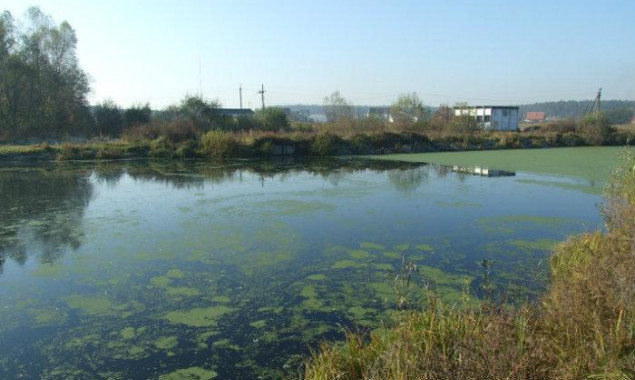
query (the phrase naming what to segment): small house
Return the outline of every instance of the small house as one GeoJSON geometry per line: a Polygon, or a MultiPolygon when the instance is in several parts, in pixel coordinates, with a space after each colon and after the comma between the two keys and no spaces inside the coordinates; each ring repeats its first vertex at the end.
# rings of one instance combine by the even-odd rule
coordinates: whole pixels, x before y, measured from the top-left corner
{"type": "Polygon", "coordinates": [[[390,107],[382,106],[371,106],[368,110],[366,117],[371,117],[388,121],[392,124],[393,120],[392,116],[390,112],[390,107]]]}
{"type": "Polygon", "coordinates": [[[527,112],[526,115],[524,122],[536,122],[541,123],[545,121],[546,120],[545,113],[543,112],[527,112]]]}
{"type": "Polygon", "coordinates": [[[519,107],[515,106],[463,106],[461,107],[454,107],[455,116],[471,116],[475,118],[478,125],[484,130],[513,131],[518,131],[519,111],[519,107]]]}

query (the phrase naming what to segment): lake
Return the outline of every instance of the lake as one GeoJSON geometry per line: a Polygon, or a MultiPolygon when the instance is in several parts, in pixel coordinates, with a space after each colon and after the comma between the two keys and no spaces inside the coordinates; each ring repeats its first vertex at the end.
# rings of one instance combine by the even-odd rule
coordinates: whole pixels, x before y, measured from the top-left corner
{"type": "Polygon", "coordinates": [[[593,147],[566,151],[562,166],[551,155],[559,150],[541,150],[553,171],[515,170],[513,152],[501,158],[505,165],[485,172],[464,159],[449,166],[424,163],[426,156],[389,157],[395,161],[367,159],[288,159],[215,163],[200,161],[161,161],[7,164],[0,165],[0,378],[86,379],[277,378],[297,372],[310,351],[320,342],[341,339],[346,330],[380,329],[399,317],[398,297],[406,299],[401,308],[421,308],[427,287],[445,301],[463,308],[482,296],[483,269],[480,260],[493,260],[492,279],[496,295],[514,303],[534,299],[546,286],[549,252],[566,235],[603,228],[599,207],[602,186],[621,149],[609,148],[600,155],[607,163],[589,177],[565,167],[571,162],[599,161],[593,147]],[[417,267],[411,286],[404,288],[401,275],[407,262],[417,267]]]}

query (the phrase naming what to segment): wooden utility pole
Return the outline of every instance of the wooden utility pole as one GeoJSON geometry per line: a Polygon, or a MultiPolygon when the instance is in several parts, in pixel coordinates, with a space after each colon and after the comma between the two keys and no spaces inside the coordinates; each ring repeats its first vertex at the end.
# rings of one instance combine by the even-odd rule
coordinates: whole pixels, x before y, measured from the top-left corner
{"type": "Polygon", "coordinates": [[[596,97],[593,103],[587,113],[587,115],[592,114],[596,114],[600,111],[600,107],[601,93],[602,89],[600,88],[597,93],[596,97]]]}
{"type": "Polygon", "coordinates": [[[261,86],[261,90],[257,92],[260,94],[261,94],[262,104],[262,108],[264,111],[265,105],[265,99],[264,95],[266,91],[264,89],[264,84],[262,84],[261,86]]]}

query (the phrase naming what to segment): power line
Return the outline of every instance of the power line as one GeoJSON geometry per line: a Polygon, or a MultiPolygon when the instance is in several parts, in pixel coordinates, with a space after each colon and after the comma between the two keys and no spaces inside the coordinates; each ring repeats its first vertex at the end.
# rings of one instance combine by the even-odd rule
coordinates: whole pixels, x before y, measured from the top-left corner
{"type": "Polygon", "coordinates": [[[265,99],[264,95],[266,91],[264,89],[264,84],[262,84],[261,86],[261,90],[257,92],[260,94],[261,94],[262,104],[262,108],[264,111],[265,105],[265,99]]]}

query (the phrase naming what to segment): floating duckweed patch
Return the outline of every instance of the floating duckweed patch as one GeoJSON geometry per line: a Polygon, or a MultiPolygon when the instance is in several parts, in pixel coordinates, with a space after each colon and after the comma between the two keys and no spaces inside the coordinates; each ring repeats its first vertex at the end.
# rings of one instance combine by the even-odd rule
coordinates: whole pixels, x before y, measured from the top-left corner
{"type": "Polygon", "coordinates": [[[236,311],[236,309],[221,305],[205,308],[196,308],[185,311],[173,311],[166,314],[164,318],[174,324],[182,324],[195,327],[208,327],[215,326],[220,318],[229,313],[236,311]]]}
{"type": "Polygon", "coordinates": [[[166,290],[167,294],[174,297],[193,297],[198,296],[200,295],[200,291],[198,289],[189,287],[167,287],[166,290]]]}
{"type": "Polygon", "coordinates": [[[115,342],[107,342],[106,347],[108,352],[112,357],[116,359],[133,360],[137,360],[142,359],[149,356],[144,347],[132,345],[128,342],[113,341],[115,342]]]}
{"type": "Polygon", "coordinates": [[[438,268],[433,267],[424,265],[419,265],[418,270],[422,277],[426,280],[441,285],[451,285],[462,286],[465,277],[461,275],[451,274],[445,272],[438,268]]]}
{"type": "Polygon", "coordinates": [[[314,274],[307,277],[305,278],[308,280],[320,281],[325,280],[328,278],[326,275],[322,274],[314,274]]]}
{"type": "Polygon", "coordinates": [[[394,250],[399,252],[403,252],[409,249],[410,248],[410,244],[406,243],[402,244],[400,244],[393,247],[394,250]]]}
{"type": "Polygon", "coordinates": [[[181,369],[177,370],[170,373],[159,376],[159,380],[209,380],[214,378],[218,375],[215,371],[206,369],[201,367],[189,367],[191,368],[181,369]]]}
{"type": "Polygon", "coordinates": [[[335,262],[333,266],[334,269],[343,269],[353,267],[361,267],[365,266],[364,264],[360,263],[350,260],[341,260],[336,262],[335,262]]]}
{"type": "Polygon", "coordinates": [[[251,322],[250,325],[251,326],[255,328],[262,328],[266,326],[266,320],[262,319],[263,320],[254,321],[256,322],[251,322]]]}
{"type": "Polygon", "coordinates": [[[171,269],[166,273],[167,277],[178,279],[185,277],[185,273],[182,271],[178,269],[171,269]]]}
{"type": "Polygon", "coordinates": [[[476,222],[480,227],[489,232],[499,232],[510,233],[514,231],[514,228],[526,228],[531,226],[550,227],[558,227],[567,223],[567,219],[559,217],[547,217],[528,215],[511,215],[513,216],[493,217],[482,217],[477,219],[476,222]]]}
{"type": "Polygon", "coordinates": [[[366,250],[370,250],[381,251],[385,250],[385,247],[382,245],[370,242],[362,242],[360,245],[361,248],[366,250]]]}
{"type": "Polygon", "coordinates": [[[351,256],[356,259],[367,259],[371,257],[370,253],[366,252],[368,251],[360,250],[353,250],[349,252],[350,256],[351,256]]]}
{"type": "Polygon", "coordinates": [[[395,290],[392,283],[386,282],[375,282],[371,284],[371,287],[377,294],[382,300],[385,300],[394,298],[395,294],[395,290]]]}
{"type": "Polygon", "coordinates": [[[376,269],[377,269],[381,271],[391,271],[394,269],[392,264],[382,263],[378,263],[374,265],[376,269]]]}
{"type": "Polygon", "coordinates": [[[301,293],[301,295],[306,298],[313,298],[317,297],[317,293],[313,285],[306,285],[302,288],[301,293]]]}
{"type": "Polygon", "coordinates": [[[114,304],[108,299],[101,297],[78,295],[72,295],[64,298],[69,307],[80,310],[87,314],[97,316],[105,316],[114,314],[114,304]]]}
{"type": "Polygon", "coordinates": [[[284,312],[284,307],[282,306],[272,307],[266,306],[268,307],[262,307],[257,310],[260,313],[266,313],[271,312],[276,314],[280,314],[283,310],[284,312]]]}
{"type": "Polygon", "coordinates": [[[433,247],[431,245],[427,244],[419,244],[415,246],[417,249],[422,251],[429,252],[433,251],[433,247]]]}
{"type": "Polygon", "coordinates": [[[213,346],[217,348],[223,348],[230,349],[235,351],[239,351],[241,347],[237,345],[232,343],[230,339],[222,339],[213,343],[213,346]]]}
{"type": "Polygon", "coordinates": [[[152,277],[150,281],[152,285],[153,285],[157,287],[167,287],[173,281],[167,276],[154,276],[156,277],[152,277]]]}
{"type": "Polygon", "coordinates": [[[153,342],[154,346],[159,349],[167,351],[172,349],[178,345],[178,338],[175,336],[165,336],[167,337],[163,337],[159,338],[153,342]]]}
{"type": "Polygon", "coordinates": [[[324,304],[324,302],[316,298],[309,298],[301,302],[301,307],[305,309],[314,310],[319,310],[324,304]]]}
{"type": "Polygon", "coordinates": [[[136,330],[132,327],[126,327],[120,331],[120,334],[123,339],[128,340],[134,338],[136,334],[135,331],[136,330]]]}
{"type": "Polygon", "coordinates": [[[370,310],[362,307],[360,306],[353,306],[348,309],[348,312],[353,315],[356,319],[360,319],[370,312],[370,310]]]}
{"type": "Polygon", "coordinates": [[[396,259],[400,259],[402,256],[402,254],[398,252],[390,251],[385,251],[387,252],[383,252],[383,256],[387,258],[396,259]]]}
{"type": "Polygon", "coordinates": [[[559,242],[555,240],[551,239],[527,240],[518,239],[508,242],[513,246],[520,249],[527,250],[534,250],[551,251],[559,242]]]}
{"type": "Polygon", "coordinates": [[[212,298],[212,300],[218,303],[225,304],[230,302],[231,300],[229,297],[220,295],[222,296],[216,296],[212,298]]]}
{"type": "Polygon", "coordinates": [[[55,308],[51,308],[47,309],[34,309],[28,312],[33,315],[36,325],[61,325],[67,320],[68,316],[63,310],[55,308]]]}

